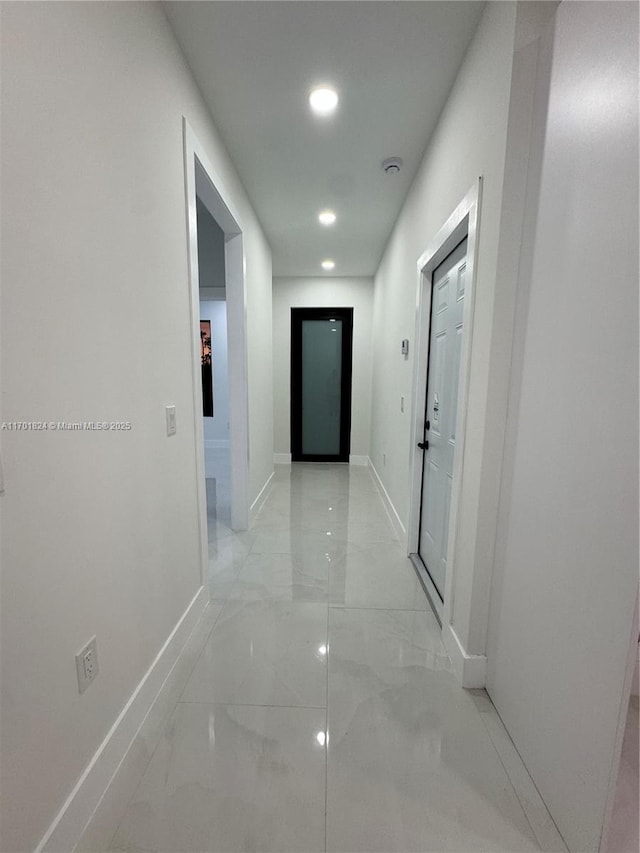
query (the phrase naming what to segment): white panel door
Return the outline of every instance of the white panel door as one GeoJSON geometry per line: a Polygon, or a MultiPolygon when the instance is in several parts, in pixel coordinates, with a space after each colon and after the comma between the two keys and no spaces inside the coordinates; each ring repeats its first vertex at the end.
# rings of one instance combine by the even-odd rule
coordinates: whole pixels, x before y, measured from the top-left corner
{"type": "Polygon", "coordinates": [[[430,338],[426,401],[419,545],[418,552],[441,598],[444,599],[444,584],[446,575],[449,513],[453,479],[456,417],[461,352],[467,240],[465,238],[433,273],[430,338]]]}

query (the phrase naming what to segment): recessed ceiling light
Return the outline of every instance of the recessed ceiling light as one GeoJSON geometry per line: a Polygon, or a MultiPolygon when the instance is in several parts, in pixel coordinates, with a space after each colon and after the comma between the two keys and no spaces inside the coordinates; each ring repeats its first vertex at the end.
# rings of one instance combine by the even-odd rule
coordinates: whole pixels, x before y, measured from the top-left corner
{"type": "Polygon", "coordinates": [[[321,265],[323,269],[328,271],[334,269],[335,265],[334,261],[330,259],[325,259],[327,260],[322,261],[321,265]]]}
{"type": "Polygon", "coordinates": [[[319,213],[318,218],[322,225],[329,226],[335,223],[336,219],[336,215],[333,211],[329,210],[324,210],[319,213]]]}
{"type": "Polygon", "coordinates": [[[320,116],[327,116],[333,113],[337,106],[339,98],[335,90],[325,86],[314,89],[310,94],[309,99],[309,103],[313,112],[320,116]]]}

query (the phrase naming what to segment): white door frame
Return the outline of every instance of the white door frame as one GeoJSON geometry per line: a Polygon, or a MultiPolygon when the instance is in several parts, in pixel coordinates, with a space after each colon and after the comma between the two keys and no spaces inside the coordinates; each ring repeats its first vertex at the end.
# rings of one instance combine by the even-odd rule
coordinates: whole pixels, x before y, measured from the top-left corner
{"type": "Polygon", "coordinates": [[[197,235],[196,194],[200,197],[224,233],[225,245],[225,278],[227,309],[229,392],[231,484],[231,525],[234,530],[248,529],[249,511],[249,453],[245,262],[240,218],[235,211],[228,192],[186,119],[183,117],[184,160],[188,239],[188,264],[192,349],[192,374],[196,459],[196,471],[199,529],[203,563],[203,584],[206,580],[204,571],[208,563],[208,550],[204,448],[204,430],[202,414],[202,391],[200,361],[200,304],[197,235]]]}
{"type": "Polygon", "coordinates": [[[450,625],[453,602],[456,542],[458,527],[458,513],[463,477],[463,464],[474,311],[479,209],[482,183],[480,177],[429,244],[417,262],[418,279],[416,307],[414,375],[413,380],[410,463],[410,479],[408,541],[409,554],[418,553],[423,459],[423,451],[418,449],[417,442],[423,441],[428,364],[432,282],[433,272],[463,239],[467,238],[467,247],[462,341],[456,423],[456,445],[454,453],[454,474],[450,508],[444,601],[442,607],[435,587],[425,572],[421,578],[444,630],[450,625]]]}

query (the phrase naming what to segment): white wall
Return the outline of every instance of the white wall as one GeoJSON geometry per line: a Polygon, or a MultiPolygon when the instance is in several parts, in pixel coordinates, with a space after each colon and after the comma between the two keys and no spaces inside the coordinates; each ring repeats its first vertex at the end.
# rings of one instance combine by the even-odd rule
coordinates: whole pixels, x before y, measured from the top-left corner
{"type": "Polygon", "coordinates": [[[415,341],[415,320],[418,259],[468,191],[483,177],[480,217],[471,370],[468,388],[468,409],[456,555],[453,618],[457,635],[468,654],[483,656],[487,598],[484,616],[473,615],[472,598],[482,584],[486,587],[493,558],[491,536],[495,528],[501,454],[501,431],[507,404],[486,406],[501,378],[500,371],[508,368],[500,354],[511,329],[494,324],[494,316],[503,309],[501,301],[509,296],[496,287],[503,195],[503,186],[516,20],[515,3],[488,3],[390,240],[375,279],[371,458],[403,524],[407,526],[411,408],[400,413],[400,394],[411,400],[415,341]],[[410,357],[406,362],[399,352],[398,341],[410,338],[410,357]]]}
{"type": "Polygon", "coordinates": [[[225,240],[223,231],[202,201],[197,196],[197,237],[199,284],[200,289],[225,288],[225,240]]]}
{"type": "Polygon", "coordinates": [[[251,487],[255,496],[273,469],[271,325],[271,267],[270,250],[158,5],[147,3],[45,3],[2,4],[2,411],[8,420],[124,420],[134,426],[128,433],[2,433],[6,493],[2,498],[2,667],[1,680],[2,850],[33,850],[200,585],[192,378],[182,126],[184,114],[232,196],[245,239],[249,352],[251,487]],[[74,653],[95,633],[99,643],[100,677],[81,697],[77,692],[74,653]],[[164,405],[177,404],[178,435],[166,438],[164,405]]]}
{"type": "Polygon", "coordinates": [[[207,454],[207,449],[229,447],[229,395],[227,341],[227,317],[226,302],[222,300],[200,300],[200,316],[202,320],[210,320],[211,324],[214,412],[214,416],[204,418],[205,455],[205,466],[207,476],[213,476],[211,467],[212,459],[211,454],[207,454]]]}
{"type": "MultiPolygon", "coordinates": [[[[488,690],[569,847],[581,853],[598,850],[618,724],[638,579],[638,12],[637,4],[564,2],[557,9],[557,27],[545,39],[552,61],[548,113],[536,117],[542,152],[541,180],[530,198],[530,225],[523,246],[513,377],[490,622],[488,690]]],[[[540,67],[540,86],[544,88],[547,69],[540,67]]]]}
{"type": "MultiPolygon", "coordinates": [[[[291,450],[290,437],[290,377],[291,355],[291,307],[353,307],[352,418],[350,455],[368,456],[371,403],[371,378],[373,281],[369,278],[354,278],[328,277],[324,278],[276,278],[273,283],[274,381],[274,449],[276,453],[289,454],[291,450]]],[[[397,350],[401,346],[397,340],[397,350]]]]}

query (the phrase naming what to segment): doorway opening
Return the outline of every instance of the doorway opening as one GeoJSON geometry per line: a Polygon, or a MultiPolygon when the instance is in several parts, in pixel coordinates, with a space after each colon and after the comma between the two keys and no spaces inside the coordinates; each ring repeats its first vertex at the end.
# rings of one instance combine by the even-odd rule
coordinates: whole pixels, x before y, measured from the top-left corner
{"type": "Polygon", "coordinates": [[[242,230],[223,182],[216,173],[187,121],[183,118],[191,319],[194,417],[198,514],[202,559],[203,583],[208,562],[210,521],[207,512],[207,485],[209,485],[209,506],[215,496],[215,512],[218,512],[218,495],[211,494],[211,483],[207,484],[207,472],[212,475],[218,465],[220,483],[226,482],[226,495],[220,495],[220,505],[232,530],[247,530],[249,514],[248,489],[248,414],[244,255],[242,230]],[[226,459],[216,460],[212,450],[227,450],[226,459]],[[203,366],[208,356],[211,360],[211,380],[203,366]],[[204,338],[209,328],[212,332],[207,354],[204,338]],[[205,420],[207,424],[208,455],[205,452],[205,420]],[[203,375],[206,382],[212,381],[212,389],[203,387],[203,375]],[[228,446],[211,444],[226,441],[228,446]],[[217,410],[219,419],[213,430],[217,410]],[[214,340],[215,327],[218,340],[214,340]]]}
{"type": "Polygon", "coordinates": [[[231,528],[231,481],[228,361],[228,344],[224,245],[224,233],[197,193],[197,235],[198,251],[202,377],[202,390],[208,541],[212,542],[227,534],[231,528]]]}
{"type": "Polygon", "coordinates": [[[349,462],[351,420],[353,308],[291,308],[291,443],[292,461],[349,462]]]}
{"type": "Polygon", "coordinates": [[[467,194],[418,261],[418,286],[416,320],[416,353],[413,376],[411,470],[408,546],[409,555],[433,610],[441,625],[449,624],[453,603],[453,579],[459,497],[462,484],[464,444],[473,321],[475,264],[477,245],[477,223],[480,181],[467,194]]]}

